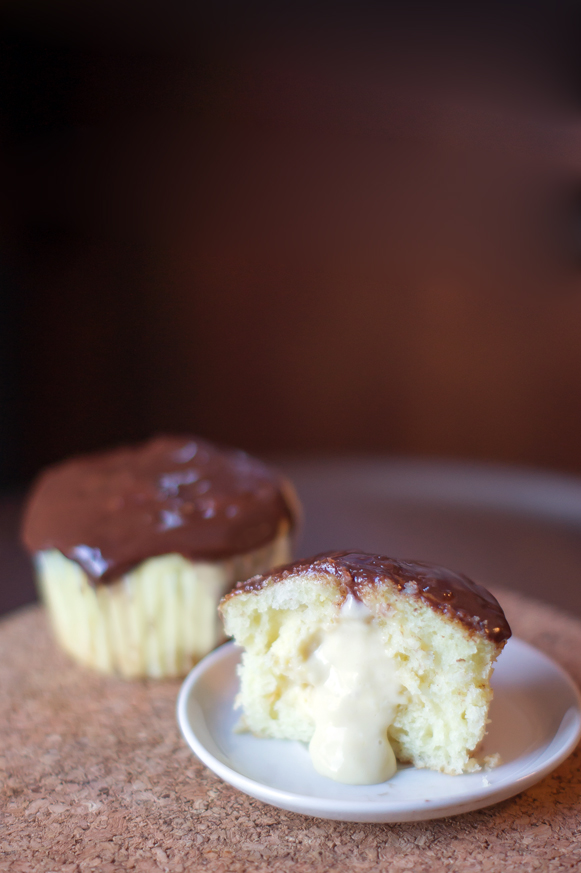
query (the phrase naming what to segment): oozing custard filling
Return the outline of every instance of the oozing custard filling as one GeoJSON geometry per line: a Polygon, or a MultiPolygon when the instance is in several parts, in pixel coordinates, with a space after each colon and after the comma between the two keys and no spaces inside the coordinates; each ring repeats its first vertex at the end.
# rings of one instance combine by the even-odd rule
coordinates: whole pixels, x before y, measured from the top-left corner
{"type": "Polygon", "coordinates": [[[392,722],[398,705],[402,700],[402,687],[397,678],[394,661],[387,656],[379,629],[371,623],[371,614],[360,604],[347,602],[337,625],[325,634],[320,644],[307,661],[307,676],[311,689],[309,707],[315,722],[315,731],[309,746],[310,755],[316,772],[340,782],[351,784],[374,784],[386,781],[396,773],[396,759],[388,738],[388,729],[392,722]]]}

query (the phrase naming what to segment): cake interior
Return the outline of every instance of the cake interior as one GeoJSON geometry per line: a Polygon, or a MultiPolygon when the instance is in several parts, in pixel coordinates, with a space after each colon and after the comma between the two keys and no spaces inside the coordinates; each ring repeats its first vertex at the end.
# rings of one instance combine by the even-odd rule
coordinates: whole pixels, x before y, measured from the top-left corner
{"type": "MultiPolygon", "coordinates": [[[[359,621],[371,623],[383,647],[401,691],[386,733],[398,760],[453,775],[480,769],[481,764],[474,754],[485,733],[492,692],[489,682],[494,662],[503,646],[436,610],[411,593],[399,592],[392,583],[379,586],[371,585],[360,591],[359,621]]],[[[227,597],[221,606],[226,632],[245,648],[239,670],[241,687],[236,704],[243,709],[242,726],[258,736],[311,742],[315,729],[312,674],[308,666],[325,638],[345,620],[346,590],[333,575],[311,571],[288,575],[283,581],[267,582],[260,590],[240,590],[227,597]]]]}

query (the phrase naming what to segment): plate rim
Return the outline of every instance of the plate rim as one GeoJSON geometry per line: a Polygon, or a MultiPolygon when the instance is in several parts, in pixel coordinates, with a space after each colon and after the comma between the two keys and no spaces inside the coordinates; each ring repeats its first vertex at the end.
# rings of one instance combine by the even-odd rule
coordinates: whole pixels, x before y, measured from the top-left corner
{"type": "Polygon", "coordinates": [[[388,800],[383,803],[366,800],[320,798],[273,787],[244,775],[216,758],[201,742],[190,725],[187,710],[190,696],[196,684],[216,662],[227,661],[243,649],[232,641],[226,642],[204,658],[190,671],[179,691],[176,708],[177,721],[184,740],[200,761],[220,778],[240,791],[268,804],[312,817],[353,821],[397,822],[432,819],[454,815],[483,808],[502,801],[518,794],[540,781],[560,765],[575,749],[581,738],[581,691],[564,667],[539,649],[518,637],[512,637],[511,642],[541,658],[556,671],[576,702],[564,712],[558,729],[547,745],[555,738],[568,712],[575,711],[576,723],[572,735],[539,767],[534,766],[521,776],[500,785],[492,783],[446,799],[426,799],[421,806],[416,799],[390,804],[388,800]]]}

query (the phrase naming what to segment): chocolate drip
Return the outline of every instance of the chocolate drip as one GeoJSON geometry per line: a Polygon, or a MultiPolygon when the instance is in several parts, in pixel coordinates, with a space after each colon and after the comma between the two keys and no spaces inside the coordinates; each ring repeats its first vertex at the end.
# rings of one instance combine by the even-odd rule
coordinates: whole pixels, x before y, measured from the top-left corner
{"type": "Polygon", "coordinates": [[[239,590],[249,592],[261,589],[268,582],[281,582],[290,576],[311,573],[332,575],[341,581],[355,598],[361,600],[361,590],[371,586],[394,585],[399,592],[419,598],[435,610],[459,621],[470,629],[484,634],[494,643],[500,643],[511,637],[511,631],[502,609],[491,593],[465,576],[437,565],[421,562],[402,560],[352,551],[330,553],[299,561],[278,570],[274,573],[256,577],[238,584],[231,597],[239,590]]]}
{"type": "Polygon", "coordinates": [[[23,528],[23,542],[32,553],[55,548],[79,564],[94,581],[111,582],[149,557],[177,552],[189,559],[212,561],[250,552],[268,543],[294,523],[293,491],[284,478],[271,468],[241,451],[221,449],[196,437],[159,437],[139,446],[122,448],[111,452],[73,459],[44,471],[35,485],[26,511],[23,528]]]}

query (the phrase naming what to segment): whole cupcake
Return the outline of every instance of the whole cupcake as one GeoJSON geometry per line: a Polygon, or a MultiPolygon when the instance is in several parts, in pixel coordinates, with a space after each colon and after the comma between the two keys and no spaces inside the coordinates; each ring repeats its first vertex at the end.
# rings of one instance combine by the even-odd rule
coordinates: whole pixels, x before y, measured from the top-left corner
{"type": "Polygon", "coordinates": [[[224,638],[216,607],[222,596],[240,581],[286,563],[291,557],[291,537],[299,508],[291,484],[274,469],[240,451],[223,449],[196,437],[161,437],[139,445],[73,459],[47,469],[35,483],[26,509],[23,526],[23,542],[34,557],[39,587],[56,635],[63,648],[80,663],[108,673],[118,673],[126,677],[182,676],[224,638]]]}

